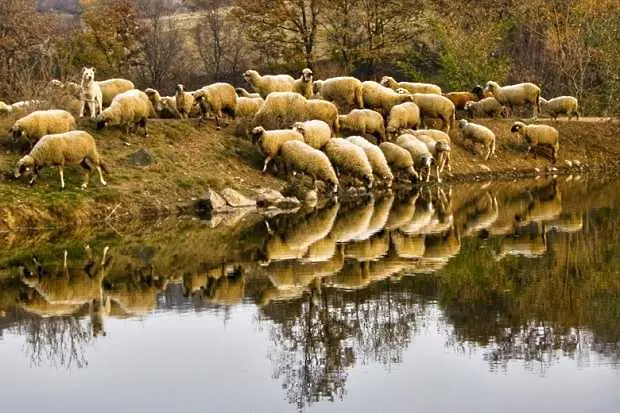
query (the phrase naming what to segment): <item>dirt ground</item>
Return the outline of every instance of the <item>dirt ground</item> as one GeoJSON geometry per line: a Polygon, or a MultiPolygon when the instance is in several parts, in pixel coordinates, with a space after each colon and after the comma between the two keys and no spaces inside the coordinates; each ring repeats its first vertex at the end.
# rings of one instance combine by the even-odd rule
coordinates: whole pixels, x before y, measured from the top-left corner
{"type": "MultiPolygon", "coordinates": [[[[46,169],[34,186],[28,187],[25,180],[14,180],[10,174],[21,154],[12,149],[7,135],[0,138],[0,232],[56,226],[75,227],[105,221],[117,221],[176,214],[180,205],[186,205],[210,188],[218,190],[229,186],[251,197],[261,187],[283,190],[286,182],[270,174],[261,174],[263,157],[249,140],[233,135],[233,125],[218,131],[210,121],[200,126],[195,119],[183,120],[150,120],[148,139],[138,134],[126,137],[117,129],[96,132],[87,121],[81,122],[80,128],[89,130],[96,138],[99,150],[105,160],[110,173],[107,187],[102,187],[93,174],[89,188],[84,191],[80,190],[82,172],[80,166],[68,167],[65,172],[66,189],[61,191],[57,168],[46,169]],[[152,164],[138,166],[129,158],[141,149],[145,149],[152,158],[152,164]]],[[[464,145],[455,127],[451,132],[453,176],[445,176],[445,183],[492,178],[497,179],[527,177],[548,173],[597,173],[616,174],[620,161],[620,121],[600,118],[585,118],[578,121],[541,120],[537,122],[551,124],[560,131],[561,141],[558,161],[554,166],[543,156],[524,158],[526,146],[509,130],[515,119],[483,119],[475,121],[492,129],[497,135],[496,156],[488,161],[483,160],[480,147],[474,152],[469,145],[464,145]],[[575,167],[575,160],[579,161],[582,167],[575,167]]],[[[14,120],[6,118],[0,120],[0,130],[7,131],[14,120]]]]}

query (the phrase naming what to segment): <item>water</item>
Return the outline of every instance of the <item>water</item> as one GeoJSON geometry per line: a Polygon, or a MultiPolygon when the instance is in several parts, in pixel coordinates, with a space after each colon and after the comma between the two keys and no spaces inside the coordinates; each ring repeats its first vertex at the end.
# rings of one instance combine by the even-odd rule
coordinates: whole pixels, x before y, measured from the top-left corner
{"type": "Polygon", "coordinates": [[[620,403],[620,257],[619,184],[613,179],[562,179],[473,184],[358,200],[355,205],[325,205],[320,210],[270,217],[242,215],[209,221],[177,219],[59,233],[13,234],[0,241],[0,395],[3,411],[205,411],[494,411],[617,411],[620,403]]]}

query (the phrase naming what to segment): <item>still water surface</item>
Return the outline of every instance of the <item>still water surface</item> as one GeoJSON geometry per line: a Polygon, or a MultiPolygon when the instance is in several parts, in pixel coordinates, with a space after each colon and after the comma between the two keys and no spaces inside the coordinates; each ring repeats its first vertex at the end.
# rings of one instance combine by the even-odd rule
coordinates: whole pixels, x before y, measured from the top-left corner
{"type": "Polygon", "coordinates": [[[18,234],[0,241],[0,392],[2,411],[279,411],[511,411],[616,412],[620,407],[620,189],[615,179],[556,179],[510,183],[478,184],[361,199],[353,205],[328,204],[320,208],[266,219],[254,215],[238,216],[219,221],[171,220],[94,232],[18,234]]]}

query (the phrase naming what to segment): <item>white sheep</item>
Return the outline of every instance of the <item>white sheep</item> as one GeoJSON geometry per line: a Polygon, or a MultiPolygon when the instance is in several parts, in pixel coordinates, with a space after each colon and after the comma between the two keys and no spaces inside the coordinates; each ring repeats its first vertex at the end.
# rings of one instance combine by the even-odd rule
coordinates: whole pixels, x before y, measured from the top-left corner
{"type": "Polygon", "coordinates": [[[284,162],[287,172],[298,172],[310,175],[316,190],[316,181],[321,180],[326,185],[331,188],[332,192],[337,192],[339,183],[334,170],[327,156],[322,152],[301,141],[293,140],[288,140],[281,145],[280,152],[284,162]]]}
{"type": "Polygon", "coordinates": [[[95,140],[91,135],[84,131],[71,131],[62,133],[46,135],[40,139],[29,154],[20,159],[17,163],[14,175],[16,179],[26,172],[33,174],[29,184],[33,184],[37,177],[40,169],[50,166],[58,166],[60,175],[61,186],[64,190],[65,185],[63,173],[65,165],[76,164],[81,164],[87,171],[82,187],[84,190],[87,186],[90,178],[90,171],[94,165],[99,174],[101,184],[105,186],[107,182],[103,179],[102,172],[102,168],[107,171],[97,151],[95,140]]]}
{"type": "Polygon", "coordinates": [[[314,92],[326,100],[335,103],[340,110],[362,109],[364,107],[362,89],[362,82],[354,77],[336,77],[323,80],[318,80],[314,82],[314,92]]]}
{"type": "Polygon", "coordinates": [[[306,101],[307,113],[306,119],[311,120],[321,120],[329,125],[333,132],[338,132],[340,127],[338,110],[335,104],[322,100],[311,99],[306,101]]]}
{"type": "Polygon", "coordinates": [[[540,96],[540,106],[541,112],[550,115],[553,119],[557,119],[559,115],[563,114],[567,116],[570,121],[574,115],[578,121],[580,115],[578,101],[574,96],[560,96],[559,97],[553,98],[548,101],[540,96]]]}
{"type": "Polygon", "coordinates": [[[444,167],[448,166],[448,171],[451,175],[451,145],[452,147],[451,139],[449,135],[442,131],[437,130],[433,129],[425,129],[423,130],[403,130],[403,133],[407,133],[413,135],[417,137],[422,134],[429,136],[436,141],[442,143],[449,150],[442,152],[442,159],[440,162],[440,172],[443,172],[444,167]]]}
{"type": "Polygon", "coordinates": [[[189,114],[194,106],[195,104],[195,97],[194,92],[186,92],[183,85],[179,83],[176,87],[175,97],[177,110],[181,118],[188,118],[189,114]]]}
{"type": "Polygon", "coordinates": [[[294,84],[293,91],[298,93],[308,99],[313,95],[313,73],[311,69],[305,68],[302,72],[300,78],[295,80],[294,84]]]}
{"type": "Polygon", "coordinates": [[[425,131],[420,131],[421,133],[413,135],[418,139],[424,143],[432,154],[436,164],[436,171],[437,181],[441,183],[440,173],[443,169],[444,164],[447,163],[450,171],[452,170],[447,160],[451,151],[450,145],[445,143],[444,141],[438,141],[429,135],[422,133],[425,131]]]}
{"type": "Polygon", "coordinates": [[[144,92],[149,98],[153,107],[159,118],[180,118],[180,115],[176,107],[176,96],[166,96],[162,97],[157,90],[151,88],[147,88],[144,92]]]}
{"type": "Polygon", "coordinates": [[[281,129],[291,128],[295,122],[304,121],[308,119],[308,108],[307,99],[295,92],[272,92],[266,98],[264,103],[256,115],[253,124],[257,126],[263,126],[266,130],[281,129]]]}
{"type": "Polygon", "coordinates": [[[66,132],[76,128],[76,122],[74,117],[67,111],[54,109],[56,110],[41,110],[33,112],[17,120],[9,130],[14,140],[24,137],[29,141],[31,147],[44,135],[66,132]]]}
{"type": "Polygon", "coordinates": [[[414,136],[409,134],[402,134],[396,139],[396,144],[405,149],[411,154],[415,167],[423,174],[422,170],[426,170],[426,182],[430,181],[431,165],[433,161],[433,156],[425,144],[414,136]]]}
{"type": "Polygon", "coordinates": [[[243,75],[244,78],[261,97],[265,99],[271,92],[289,92],[294,90],[295,79],[288,75],[283,74],[281,75],[265,75],[261,76],[256,70],[247,70],[243,75]]]}
{"type": "Polygon", "coordinates": [[[110,106],[116,95],[135,89],[135,85],[130,80],[119,78],[114,78],[97,82],[101,90],[102,94],[102,103],[103,107],[110,106]]]}
{"type": "Polygon", "coordinates": [[[246,136],[249,131],[249,126],[265,101],[261,97],[257,95],[257,97],[238,97],[235,112],[235,125],[236,133],[242,136],[246,136]]]}
{"type": "Polygon", "coordinates": [[[25,112],[39,106],[43,103],[39,100],[28,100],[22,101],[15,102],[10,105],[0,101],[0,114],[6,114],[20,112],[25,112]]]}
{"type": "MultiPolygon", "coordinates": [[[[552,157],[554,164],[557,160],[557,154],[559,150],[559,132],[553,127],[546,125],[527,125],[522,122],[515,122],[511,128],[511,133],[517,133],[525,139],[528,145],[527,155],[529,154],[532,148],[540,145],[549,146],[552,150],[552,157]]],[[[534,157],[536,157],[536,150],[534,153],[534,157]]]]}
{"type": "Polygon", "coordinates": [[[194,92],[192,98],[200,105],[203,116],[208,112],[214,113],[217,127],[222,126],[222,121],[223,113],[226,112],[234,119],[236,114],[237,95],[233,86],[227,83],[219,82],[204,87],[194,92]]]}
{"type": "Polygon", "coordinates": [[[385,117],[389,115],[391,108],[395,105],[413,101],[412,97],[408,94],[401,94],[374,81],[366,81],[362,83],[362,90],[364,105],[365,108],[377,110],[385,117]]]}
{"type": "Polygon", "coordinates": [[[514,107],[521,106],[528,104],[532,105],[533,117],[536,118],[540,108],[540,88],[536,85],[530,82],[500,87],[499,84],[493,81],[488,81],[483,92],[490,92],[500,104],[507,107],[511,112],[514,107]]]}
{"type": "Polygon", "coordinates": [[[381,81],[381,85],[388,87],[396,91],[398,88],[402,88],[406,90],[410,93],[422,93],[437,94],[441,95],[442,92],[440,87],[436,85],[428,83],[406,82],[396,82],[394,78],[388,76],[384,76],[381,81]]]}
{"type": "Polygon", "coordinates": [[[373,135],[377,140],[380,143],[386,140],[384,120],[380,113],[369,109],[355,109],[346,115],[339,115],[339,128],[350,133],[362,135],[373,135]]]}
{"type": "Polygon", "coordinates": [[[469,101],[465,103],[464,109],[468,114],[471,118],[490,117],[496,118],[502,115],[505,111],[505,107],[500,104],[494,97],[488,97],[482,99],[478,101],[469,101]]]}
{"type": "Polygon", "coordinates": [[[259,93],[251,93],[246,90],[246,89],[239,87],[237,88],[235,88],[235,92],[237,93],[238,97],[252,98],[260,98],[262,99],[259,93]]]}
{"type": "Polygon", "coordinates": [[[100,114],[103,109],[103,100],[102,91],[99,85],[95,80],[95,68],[88,68],[84,67],[82,71],[82,76],[80,97],[81,105],[79,115],[81,119],[84,115],[84,110],[87,104],[88,106],[91,120],[100,114]]]}
{"type": "Polygon", "coordinates": [[[292,140],[304,141],[303,136],[298,132],[290,129],[276,130],[266,130],[261,126],[257,126],[252,131],[252,141],[259,144],[258,145],[262,152],[266,157],[262,171],[265,174],[269,162],[279,154],[282,144],[287,141],[292,140]]]}
{"type": "Polygon", "coordinates": [[[386,131],[389,135],[398,133],[403,129],[418,129],[420,126],[420,110],[417,104],[412,102],[407,102],[393,106],[388,117],[386,131]]]}
{"type": "Polygon", "coordinates": [[[341,138],[333,138],[325,147],[325,152],[338,174],[344,172],[354,177],[362,180],[368,188],[371,188],[373,183],[373,170],[366,154],[363,149],[356,145],[341,138]]]}
{"type": "Polygon", "coordinates": [[[392,183],[394,177],[383,152],[378,146],[371,143],[361,136],[353,136],[346,138],[346,140],[362,148],[364,151],[370,163],[373,172],[380,180],[385,182],[387,187],[391,187],[392,183]]]}
{"type": "Polygon", "coordinates": [[[487,152],[485,160],[488,160],[495,152],[496,138],[494,133],[488,128],[484,126],[469,122],[462,118],[459,122],[459,127],[462,133],[463,139],[471,140],[473,144],[480,143],[484,146],[487,152]]]}
{"type": "Polygon", "coordinates": [[[382,142],[379,146],[383,153],[389,166],[394,174],[398,171],[405,171],[417,180],[419,176],[414,167],[414,163],[410,152],[403,148],[391,142],[382,142]]]}
{"type": "Polygon", "coordinates": [[[108,126],[117,126],[124,127],[126,135],[130,132],[130,128],[134,126],[137,131],[138,125],[144,129],[144,136],[148,138],[147,119],[155,115],[155,111],[146,93],[136,89],[133,89],[122,93],[115,96],[108,108],[104,109],[97,119],[97,129],[102,129],[108,126]]]}
{"type": "Polygon", "coordinates": [[[332,131],[328,124],[320,120],[311,120],[303,122],[297,122],[293,125],[293,129],[301,134],[304,138],[305,143],[316,149],[321,149],[328,143],[332,136],[332,131]]]}
{"type": "Polygon", "coordinates": [[[423,126],[427,126],[425,122],[426,118],[438,118],[442,120],[447,133],[449,133],[450,128],[455,119],[455,108],[453,103],[447,98],[441,95],[424,93],[419,93],[411,94],[403,88],[398,88],[397,93],[404,95],[409,95],[414,103],[418,105],[423,126]]]}

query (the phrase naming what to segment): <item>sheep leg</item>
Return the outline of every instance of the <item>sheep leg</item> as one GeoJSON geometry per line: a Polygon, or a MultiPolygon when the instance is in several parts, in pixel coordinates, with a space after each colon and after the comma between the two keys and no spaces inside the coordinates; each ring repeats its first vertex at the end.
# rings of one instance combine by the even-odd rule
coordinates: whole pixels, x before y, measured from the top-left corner
{"type": "Polygon", "coordinates": [[[271,160],[272,159],[269,155],[265,160],[264,162],[264,166],[262,170],[263,175],[266,171],[268,164],[271,160]]]}
{"type": "Polygon", "coordinates": [[[63,165],[59,165],[59,169],[61,184],[61,189],[64,189],[65,185],[64,178],[64,169],[63,165]]]}
{"type": "MultiPolygon", "coordinates": [[[[144,130],[144,137],[147,138],[149,137],[147,127],[147,120],[146,118],[142,118],[139,122],[138,125],[142,127],[144,130]]],[[[136,128],[136,133],[137,131],[137,126],[136,128]]]]}
{"type": "Polygon", "coordinates": [[[438,162],[436,165],[436,175],[438,183],[441,183],[440,172],[440,166],[438,162]]]}
{"type": "Polygon", "coordinates": [[[82,189],[86,189],[90,180],[90,175],[92,167],[91,166],[86,158],[79,164],[85,169],[86,169],[86,173],[84,177],[84,180],[81,186],[82,189]]]}

